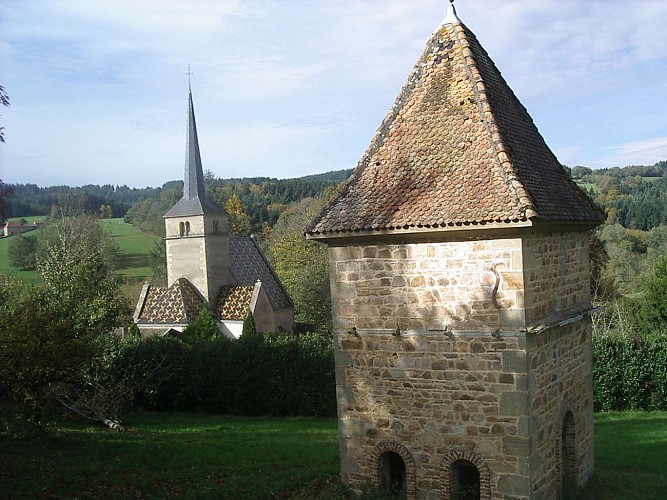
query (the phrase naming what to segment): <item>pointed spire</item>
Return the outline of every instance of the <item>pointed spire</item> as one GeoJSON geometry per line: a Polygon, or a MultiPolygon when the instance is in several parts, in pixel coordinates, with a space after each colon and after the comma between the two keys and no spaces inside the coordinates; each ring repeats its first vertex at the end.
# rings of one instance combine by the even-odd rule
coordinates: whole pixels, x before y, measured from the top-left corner
{"type": "Polygon", "coordinates": [[[204,187],[203,171],[198,141],[193,101],[191,87],[189,90],[189,102],[186,153],[183,198],[190,200],[196,197],[206,198],[204,187]]]}
{"type": "MultiPolygon", "coordinates": [[[[188,118],[185,163],[183,196],[163,217],[176,217],[205,214],[221,214],[225,212],[209,199],[206,193],[204,180],[202,163],[200,154],[191,86],[189,81],[189,95],[188,118]]],[[[188,76],[191,74],[188,67],[188,76]]]]}
{"type": "Polygon", "coordinates": [[[450,4],[449,4],[446,16],[443,20],[440,26],[448,24],[452,24],[461,23],[461,21],[458,17],[454,5],[454,0],[449,0],[450,4]]]}

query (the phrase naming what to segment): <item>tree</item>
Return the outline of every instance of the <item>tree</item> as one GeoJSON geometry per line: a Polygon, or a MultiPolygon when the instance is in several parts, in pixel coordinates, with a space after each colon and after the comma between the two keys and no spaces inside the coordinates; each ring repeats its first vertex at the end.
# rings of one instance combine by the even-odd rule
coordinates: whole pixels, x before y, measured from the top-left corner
{"type": "Polygon", "coordinates": [[[166,248],[163,241],[156,241],[150,251],[150,266],[153,273],[152,284],[156,286],[168,286],[167,279],[167,271],[166,248]]]}
{"type": "Polygon", "coordinates": [[[292,297],[295,307],[295,320],[304,328],[320,331],[331,331],[331,298],[330,294],[328,253],[325,245],[305,240],[304,235],[305,228],[326,203],[326,197],[316,199],[308,198],[294,204],[282,213],[272,231],[269,243],[269,249],[276,272],[292,297]]]}
{"type": "MultiPolygon", "coordinates": [[[[10,102],[9,97],[4,88],[1,84],[0,87],[0,104],[3,106],[8,107],[10,106],[10,102]]],[[[1,143],[5,143],[4,132],[4,127],[0,127],[0,141],[1,143]]]]}
{"type": "Polygon", "coordinates": [[[180,338],[184,342],[190,345],[213,340],[224,337],[218,326],[217,321],[212,311],[207,307],[202,307],[194,321],[187,326],[180,338]]]}
{"type": "Polygon", "coordinates": [[[8,246],[8,255],[10,264],[23,270],[34,270],[36,267],[36,253],[37,241],[35,237],[31,236],[17,235],[12,238],[8,246]]]}
{"type": "Polygon", "coordinates": [[[654,267],[653,273],[644,281],[643,286],[644,297],[645,301],[644,306],[644,315],[651,324],[660,328],[667,330],[667,253],[659,259],[654,267]]]}
{"type": "MultiPolygon", "coordinates": [[[[13,192],[11,188],[7,188],[2,180],[0,178],[0,220],[4,219],[7,211],[7,202],[6,200],[12,196],[13,192]]],[[[10,105],[9,97],[6,92],[3,86],[0,84],[0,105],[7,107],[10,105]]],[[[4,127],[0,127],[0,143],[5,143],[4,131],[4,127]]]]}
{"type": "Polygon", "coordinates": [[[119,282],[110,269],[110,236],[90,217],[58,219],[43,229],[40,236],[41,252],[38,258],[38,268],[44,282],[44,286],[29,288],[18,288],[15,282],[7,279],[0,280],[0,298],[12,297],[0,318],[0,393],[5,401],[11,401],[19,405],[29,419],[38,421],[42,410],[49,403],[61,400],[61,396],[68,393],[74,384],[86,385],[85,371],[102,349],[99,339],[109,334],[112,328],[128,320],[129,309],[118,288],[119,282]]]}
{"type": "Polygon", "coordinates": [[[249,236],[252,232],[252,225],[250,217],[246,212],[243,204],[236,194],[232,193],[224,206],[228,216],[229,226],[231,236],[249,236]]]}
{"type": "Polygon", "coordinates": [[[95,353],[92,335],[76,331],[66,314],[47,298],[46,290],[42,288],[14,290],[13,306],[0,317],[0,393],[0,397],[6,405],[9,401],[17,404],[23,417],[29,421],[39,422],[43,410],[55,397],[62,387],[79,379],[81,371],[87,362],[91,360],[95,353]]]}
{"type": "Polygon", "coordinates": [[[43,279],[48,300],[67,311],[76,330],[82,332],[106,333],[117,325],[118,320],[128,313],[129,309],[119,290],[120,280],[112,271],[112,264],[114,251],[112,236],[100,226],[94,218],[87,216],[81,216],[73,218],[67,217],[53,221],[41,230],[40,247],[38,251],[38,269],[43,279]]]}

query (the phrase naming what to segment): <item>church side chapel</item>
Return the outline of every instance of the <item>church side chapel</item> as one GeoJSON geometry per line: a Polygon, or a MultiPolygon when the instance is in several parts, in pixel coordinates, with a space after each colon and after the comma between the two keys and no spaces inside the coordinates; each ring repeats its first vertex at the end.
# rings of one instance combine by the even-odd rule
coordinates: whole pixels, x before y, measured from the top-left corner
{"type": "Polygon", "coordinates": [[[460,21],[451,0],[446,17],[436,29],[395,102],[344,188],[307,229],[307,238],[328,244],[332,298],[342,479],[357,491],[369,484],[407,499],[555,499],[586,484],[593,472],[594,461],[589,231],[604,221],[604,214],[573,182],[544,141],[530,117],[473,33],[460,21]]]}
{"type": "Polygon", "coordinates": [[[208,307],[214,313],[221,331],[229,338],[239,338],[243,329],[243,322],[251,312],[257,333],[270,333],[280,331],[291,331],[293,327],[293,304],[289,295],[255,241],[249,237],[230,237],[227,216],[224,210],[209,199],[205,191],[203,171],[199,148],[191,89],[189,99],[186,157],[183,196],[165,215],[168,287],[158,287],[148,284],[143,286],[134,314],[134,320],[143,336],[169,334],[183,331],[197,316],[202,309],[208,307]]]}

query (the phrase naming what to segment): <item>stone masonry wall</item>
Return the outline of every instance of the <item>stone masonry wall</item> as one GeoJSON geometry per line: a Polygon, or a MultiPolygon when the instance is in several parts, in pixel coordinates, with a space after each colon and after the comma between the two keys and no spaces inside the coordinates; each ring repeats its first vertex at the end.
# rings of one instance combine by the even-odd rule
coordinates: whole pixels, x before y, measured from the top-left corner
{"type": "Polygon", "coordinates": [[[474,456],[489,489],[481,498],[547,498],[556,493],[560,478],[560,430],[565,407],[576,416],[580,483],[592,473],[592,398],[590,352],[590,331],[587,318],[564,328],[550,328],[538,335],[526,332],[526,327],[553,324],[582,311],[589,304],[587,233],[546,234],[534,233],[518,238],[475,241],[340,246],[329,248],[336,355],[336,372],[342,470],[343,478],[355,487],[378,478],[378,449],[406,449],[404,460],[415,470],[414,498],[448,498],[449,457],[474,456]]]}
{"type": "Polygon", "coordinates": [[[534,234],[525,236],[523,247],[524,270],[526,283],[525,295],[526,313],[526,321],[528,325],[547,324],[551,321],[562,319],[588,308],[590,304],[589,265],[589,234],[585,232],[571,232],[567,233],[534,234]]]}
{"type": "Polygon", "coordinates": [[[565,415],[569,410],[574,417],[575,437],[575,480],[579,487],[584,485],[592,475],[594,463],[593,428],[593,396],[591,326],[590,319],[586,318],[575,323],[547,330],[537,335],[528,335],[527,343],[529,370],[528,383],[530,395],[530,410],[532,417],[530,421],[530,433],[533,438],[533,446],[531,451],[532,489],[535,498],[557,498],[560,492],[562,472],[561,435],[565,415]]]}
{"type": "Polygon", "coordinates": [[[513,330],[524,325],[524,309],[521,238],[492,240],[393,245],[375,245],[330,247],[332,298],[334,329],[344,331],[354,327],[361,330],[439,331],[446,330],[498,331],[505,329],[513,330]]]}
{"type": "Polygon", "coordinates": [[[229,250],[228,235],[222,230],[226,228],[226,218],[209,218],[202,216],[190,216],[182,218],[165,218],[166,234],[167,277],[169,286],[178,278],[185,277],[194,285],[211,305],[216,301],[220,286],[231,283],[229,270],[229,250]],[[179,223],[188,221],[190,227],[189,233],[183,236],[179,235],[179,223]],[[217,224],[214,231],[214,221],[217,224]]]}
{"type": "Polygon", "coordinates": [[[404,446],[415,460],[416,498],[448,498],[449,490],[445,482],[446,457],[457,451],[470,452],[490,469],[490,496],[481,498],[528,498],[530,488],[528,475],[529,433],[527,380],[524,336],[498,338],[487,334],[451,338],[443,334],[406,335],[338,333],[336,337],[337,392],[343,478],[355,488],[377,479],[377,464],[373,459],[373,452],[380,443],[391,442],[404,446]]]}

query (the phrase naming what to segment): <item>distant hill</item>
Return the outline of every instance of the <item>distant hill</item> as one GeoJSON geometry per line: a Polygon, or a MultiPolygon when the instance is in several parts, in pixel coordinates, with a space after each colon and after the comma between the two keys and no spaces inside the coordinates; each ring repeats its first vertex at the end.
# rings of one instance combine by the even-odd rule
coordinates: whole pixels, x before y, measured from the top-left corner
{"type": "Polygon", "coordinates": [[[571,172],[572,177],[606,212],[609,223],[618,223],[629,229],[640,229],[646,231],[663,224],[667,224],[667,161],[662,161],[650,166],[629,166],[622,168],[617,167],[600,169],[592,169],[580,166],[572,167],[571,172]]]}
{"type": "MultiPolygon", "coordinates": [[[[7,186],[15,193],[8,201],[7,217],[48,216],[55,208],[65,206],[77,211],[89,213],[98,213],[103,205],[110,207],[112,217],[124,217],[133,206],[145,200],[154,200],[165,196],[165,192],[178,191],[182,190],[182,181],[168,181],[160,187],[132,188],[125,185],[90,185],[73,187],[65,185],[44,187],[33,184],[11,184],[7,186]]],[[[346,179],[351,173],[351,169],[281,180],[267,177],[224,179],[216,179],[210,175],[207,176],[207,183],[232,187],[240,191],[237,195],[243,201],[251,186],[259,186],[267,201],[284,204],[309,196],[313,196],[330,186],[346,179]]],[[[262,221],[268,217],[258,217],[262,221]]]]}

